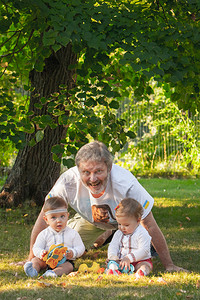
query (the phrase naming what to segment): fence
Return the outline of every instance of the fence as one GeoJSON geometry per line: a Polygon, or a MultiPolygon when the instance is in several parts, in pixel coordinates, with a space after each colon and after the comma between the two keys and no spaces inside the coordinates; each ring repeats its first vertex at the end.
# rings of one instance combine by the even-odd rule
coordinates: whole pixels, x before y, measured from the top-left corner
{"type": "Polygon", "coordinates": [[[137,102],[133,99],[127,99],[120,104],[119,115],[126,119],[127,127],[132,129],[136,134],[136,138],[128,143],[127,144],[117,157],[118,161],[122,164],[124,164],[132,170],[142,172],[149,172],[157,169],[165,171],[167,170],[173,173],[176,172],[192,173],[192,175],[199,173],[200,157],[200,113],[192,114],[189,112],[180,111],[176,105],[161,95],[162,96],[153,98],[148,102],[144,100],[137,102]]]}

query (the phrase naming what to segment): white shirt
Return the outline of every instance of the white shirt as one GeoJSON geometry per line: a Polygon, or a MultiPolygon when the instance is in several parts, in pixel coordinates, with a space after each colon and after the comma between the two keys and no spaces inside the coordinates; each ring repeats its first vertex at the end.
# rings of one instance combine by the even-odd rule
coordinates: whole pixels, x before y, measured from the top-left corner
{"type": "Polygon", "coordinates": [[[124,258],[126,256],[129,258],[131,263],[135,261],[145,260],[146,259],[151,258],[150,245],[151,241],[151,237],[147,231],[142,225],[138,225],[138,226],[135,231],[131,234],[127,235],[125,235],[119,230],[116,231],[109,245],[108,250],[108,259],[111,260],[115,260],[124,258]]]}
{"type": "Polygon", "coordinates": [[[143,207],[144,211],[142,218],[143,219],[149,214],[153,206],[154,200],[136,179],[131,172],[117,165],[113,164],[112,167],[105,192],[102,196],[98,198],[94,198],[87,187],[82,183],[79,172],[77,167],[71,168],[62,174],[57,181],[49,193],[46,197],[46,199],[50,197],[57,196],[64,198],[73,209],[86,220],[98,227],[105,230],[108,229],[117,229],[117,223],[115,219],[115,208],[119,203],[123,199],[127,197],[133,198],[139,202],[143,207]],[[108,211],[109,215],[109,222],[103,223],[95,222],[94,216],[92,212],[92,206],[102,206],[108,211]]]}
{"type": "Polygon", "coordinates": [[[66,247],[73,252],[73,258],[71,259],[75,259],[83,254],[85,250],[85,247],[80,236],[78,232],[68,227],[59,232],[57,232],[49,226],[45,229],[39,233],[33,246],[33,252],[35,256],[40,258],[41,253],[44,249],[48,251],[51,245],[55,244],[56,245],[63,243],[65,247],[66,247]]]}

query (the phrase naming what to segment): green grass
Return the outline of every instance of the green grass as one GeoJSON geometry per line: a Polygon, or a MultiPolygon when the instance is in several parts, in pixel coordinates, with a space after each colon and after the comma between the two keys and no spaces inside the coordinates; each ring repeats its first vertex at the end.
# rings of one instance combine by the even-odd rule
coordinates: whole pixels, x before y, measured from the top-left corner
{"type": "MultiPolygon", "coordinates": [[[[200,299],[200,270],[199,257],[200,223],[199,219],[200,205],[199,199],[200,187],[200,180],[139,179],[141,183],[155,199],[155,204],[153,210],[154,215],[167,240],[171,255],[175,263],[191,271],[191,273],[165,273],[163,267],[158,258],[153,259],[154,270],[148,277],[136,282],[131,276],[125,275],[116,277],[103,274],[101,280],[98,280],[98,274],[79,274],[74,277],[61,276],[62,278],[43,280],[45,284],[49,283],[49,286],[45,286],[40,280],[27,278],[23,270],[23,267],[12,264],[13,261],[18,261],[23,260],[27,257],[29,248],[29,239],[31,230],[39,211],[39,208],[26,206],[12,210],[0,209],[0,224],[1,228],[0,243],[0,300],[8,299],[31,300],[41,299],[45,300],[64,299],[156,299],[200,299]]],[[[85,262],[90,266],[94,260],[100,263],[101,266],[105,266],[106,252],[106,246],[98,251],[89,251],[86,257],[77,260],[75,264],[76,269],[81,263],[85,262]]]]}

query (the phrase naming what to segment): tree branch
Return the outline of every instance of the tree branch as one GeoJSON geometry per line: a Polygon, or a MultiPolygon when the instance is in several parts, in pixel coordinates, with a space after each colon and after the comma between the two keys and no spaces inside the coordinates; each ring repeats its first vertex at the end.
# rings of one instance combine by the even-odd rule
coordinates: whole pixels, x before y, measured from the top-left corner
{"type": "Polygon", "coordinates": [[[0,45],[0,47],[4,46],[7,42],[15,36],[19,31],[15,31],[13,35],[0,45]]]}
{"type": "Polygon", "coordinates": [[[2,58],[10,56],[14,56],[12,55],[19,53],[29,42],[33,34],[34,30],[33,28],[29,36],[28,40],[21,48],[16,51],[15,50],[17,46],[20,34],[21,34],[21,30],[19,33],[19,37],[18,35],[17,41],[13,50],[13,51],[4,55],[1,55],[0,57],[2,58]]]}

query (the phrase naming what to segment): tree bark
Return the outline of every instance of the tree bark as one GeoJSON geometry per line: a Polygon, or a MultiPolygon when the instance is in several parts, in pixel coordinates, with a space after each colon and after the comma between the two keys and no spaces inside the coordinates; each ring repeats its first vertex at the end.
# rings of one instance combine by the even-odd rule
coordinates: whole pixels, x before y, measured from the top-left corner
{"type": "MultiPolygon", "coordinates": [[[[33,138],[34,134],[27,134],[26,136],[27,144],[25,148],[19,151],[14,165],[4,185],[0,194],[0,206],[9,207],[18,205],[26,200],[33,201],[38,205],[42,205],[46,195],[60,175],[60,164],[53,161],[52,156],[51,149],[53,145],[60,144],[62,139],[66,136],[67,131],[67,127],[59,124],[55,129],[51,129],[48,125],[44,132],[44,138],[38,143],[32,147],[28,145],[28,142],[33,138]]],[[[32,87],[34,87],[34,91],[31,93],[29,111],[34,111],[34,116],[47,114],[47,106],[43,106],[42,110],[36,109],[34,104],[38,102],[41,97],[48,97],[52,94],[59,91],[59,87],[62,83],[70,90],[74,85],[73,70],[68,70],[68,66],[71,64],[75,64],[77,59],[75,54],[72,52],[72,48],[70,44],[65,47],[63,47],[58,51],[45,60],[45,66],[43,72],[37,72],[33,69],[30,73],[30,79],[32,87]]]]}

